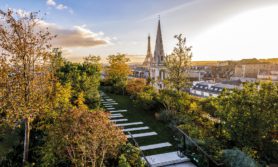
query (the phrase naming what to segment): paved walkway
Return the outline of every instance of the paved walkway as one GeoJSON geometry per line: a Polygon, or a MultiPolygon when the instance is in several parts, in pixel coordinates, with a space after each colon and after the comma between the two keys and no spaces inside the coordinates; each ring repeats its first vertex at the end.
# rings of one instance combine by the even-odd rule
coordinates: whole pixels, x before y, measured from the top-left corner
{"type": "MultiPolygon", "coordinates": [[[[128,118],[124,117],[123,113],[128,112],[126,109],[120,109],[120,110],[115,108],[118,103],[103,92],[100,92],[101,98],[102,96],[101,102],[104,107],[105,107],[107,111],[111,113],[110,118],[111,122],[115,123],[115,126],[121,127],[123,132],[125,132],[127,136],[127,138],[134,138],[135,140],[138,138],[143,138],[147,140],[151,140],[151,137],[159,135],[159,134],[151,130],[148,126],[144,126],[144,123],[140,121],[136,122],[128,122],[128,118]],[[147,130],[148,131],[141,132],[139,132],[143,130],[147,130]]],[[[176,151],[174,152],[168,152],[160,154],[150,155],[145,157],[151,167],[197,167],[189,161],[191,160],[185,156],[179,157],[176,151]]],[[[166,142],[159,143],[155,143],[148,145],[138,147],[143,151],[158,149],[166,147],[170,147],[173,145],[172,144],[166,141],[166,142]]]]}

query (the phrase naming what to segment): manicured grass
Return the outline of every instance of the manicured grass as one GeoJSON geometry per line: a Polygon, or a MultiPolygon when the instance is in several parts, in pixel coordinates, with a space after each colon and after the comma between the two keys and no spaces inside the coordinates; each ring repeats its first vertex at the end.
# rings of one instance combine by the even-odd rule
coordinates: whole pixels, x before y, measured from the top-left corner
{"type": "Polygon", "coordinates": [[[129,128],[136,127],[149,126],[150,129],[147,130],[133,131],[130,133],[133,134],[147,132],[154,132],[158,133],[158,135],[139,138],[135,138],[135,139],[140,146],[144,146],[147,145],[160,143],[165,142],[169,142],[174,146],[157,149],[144,151],[145,156],[146,155],[151,155],[155,154],[164,153],[177,150],[176,149],[175,142],[173,136],[174,135],[171,130],[167,125],[167,124],[161,122],[155,119],[154,112],[152,111],[146,111],[139,105],[137,105],[127,96],[118,95],[106,93],[109,97],[115,100],[118,104],[119,105],[114,105],[115,110],[120,109],[127,109],[128,111],[120,114],[124,115],[124,118],[126,118],[129,120],[126,122],[141,122],[145,123],[142,125],[126,126],[129,128]]]}

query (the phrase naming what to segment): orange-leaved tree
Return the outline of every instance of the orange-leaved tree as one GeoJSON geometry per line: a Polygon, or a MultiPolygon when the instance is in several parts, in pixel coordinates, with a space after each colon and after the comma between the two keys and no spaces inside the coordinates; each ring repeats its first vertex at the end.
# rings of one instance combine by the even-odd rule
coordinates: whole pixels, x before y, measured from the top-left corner
{"type": "Polygon", "coordinates": [[[4,116],[1,121],[6,122],[13,126],[22,122],[24,122],[25,126],[24,148],[23,159],[23,164],[28,163],[28,156],[30,137],[30,132],[32,120],[42,113],[48,110],[50,98],[52,74],[51,75],[50,64],[51,55],[50,48],[51,46],[49,42],[54,37],[46,29],[42,29],[39,25],[40,20],[37,16],[37,13],[31,13],[22,15],[11,10],[4,11],[0,10],[0,40],[1,58],[0,71],[1,89],[0,105],[1,111],[4,116]]]}
{"type": "Polygon", "coordinates": [[[126,137],[124,133],[116,126],[109,120],[109,115],[102,111],[90,111],[78,108],[77,108],[69,112],[65,112],[56,120],[48,133],[45,146],[42,151],[43,155],[43,165],[48,166],[54,166],[55,161],[60,161],[64,158],[68,160],[75,166],[91,166],[93,167],[104,166],[104,162],[109,158],[116,158],[122,145],[126,144],[126,137]]]}

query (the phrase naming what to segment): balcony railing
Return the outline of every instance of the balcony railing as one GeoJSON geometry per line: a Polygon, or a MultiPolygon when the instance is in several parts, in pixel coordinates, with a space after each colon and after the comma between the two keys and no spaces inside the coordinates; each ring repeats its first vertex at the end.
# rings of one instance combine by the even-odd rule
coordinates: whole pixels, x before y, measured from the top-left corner
{"type": "Polygon", "coordinates": [[[189,157],[193,163],[200,167],[221,167],[225,165],[222,163],[217,162],[200,147],[196,142],[180,129],[176,127],[174,127],[175,134],[176,134],[175,138],[178,143],[177,144],[177,148],[181,154],[182,154],[189,157]]]}

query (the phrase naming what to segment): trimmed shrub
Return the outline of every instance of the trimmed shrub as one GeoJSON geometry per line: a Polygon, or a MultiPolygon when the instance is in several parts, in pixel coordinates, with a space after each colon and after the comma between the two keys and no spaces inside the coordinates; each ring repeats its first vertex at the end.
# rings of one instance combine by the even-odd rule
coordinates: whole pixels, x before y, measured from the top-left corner
{"type": "Polygon", "coordinates": [[[259,167],[262,166],[258,164],[255,160],[248,156],[243,152],[236,148],[234,149],[227,149],[223,151],[223,161],[227,167],[259,167]]]}

